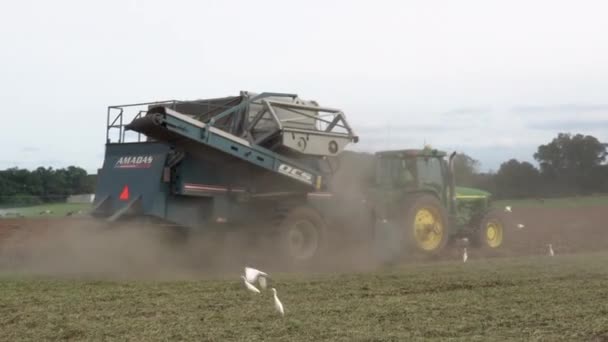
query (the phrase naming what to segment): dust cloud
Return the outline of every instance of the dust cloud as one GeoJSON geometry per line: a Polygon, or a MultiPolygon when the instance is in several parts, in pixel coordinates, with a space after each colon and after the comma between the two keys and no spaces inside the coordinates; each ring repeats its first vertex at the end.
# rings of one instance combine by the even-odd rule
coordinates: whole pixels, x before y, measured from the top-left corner
{"type": "MultiPolygon", "coordinates": [[[[22,220],[13,224],[6,220],[0,221],[0,273],[84,277],[108,279],[157,279],[166,280],[227,277],[237,279],[244,266],[252,266],[271,272],[311,272],[315,273],[373,271],[389,266],[377,252],[386,252],[402,246],[391,246],[397,239],[390,235],[380,242],[374,230],[369,203],[365,203],[365,191],[373,180],[373,160],[371,155],[344,152],[344,157],[332,165],[333,175],[331,191],[338,197],[339,207],[331,209],[339,219],[327,223],[327,242],[317,262],[304,267],[287,267],[279,254],[278,240],[258,234],[245,227],[222,233],[204,232],[200,233],[177,231],[173,228],[124,224],[105,225],[77,219],[47,220],[22,220]],[[17,229],[7,229],[12,225],[17,229]]],[[[471,248],[468,254],[473,258],[500,257],[547,254],[547,244],[551,244],[557,254],[588,252],[608,250],[608,230],[604,206],[574,206],[567,208],[534,207],[528,208],[513,207],[513,212],[505,215],[504,247],[492,252],[471,248]],[[516,228],[519,223],[526,225],[523,229],[516,228]]],[[[460,260],[463,247],[456,242],[439,255],[428,257],[406,253],[400,262],[429,262],[440,260],[460,260]]]]}
{"type": "Polygon", "coordinates": [[[87,222],[62,220],[62,223],[37,224],[30,222],[7,237],[0,244],[0,272],[37,275],[71,276],[112,279],[187,279],[228,274],[240,272],[248,257],[243,251],[246,241],[239,237],[230,234],[216,235],[211,234],[199,235],[172,231],[168,228],[132,225],[121,225],[113,227],[87,222]]]}
{"type": "Polygon", "coordinates": [[[175,231],[170,228],[139,225],[124,225],[109,226],[83,220],[68,220],[41,222],[34,220],[24,220],[17,228],[0,239],[0,273],[25,275],[116,280],[178,280],[183,279],[226,278],[237,279],[245,266],[252,266],[271,272],[323,273],[341,271],[361,271],[373,269],[376,265],[363,256],[364,247],[356,244],[346,244],[332,238],[331,249],[326,249],[317,261],[302,265],[286,264],[279,252],[276,238],[243,234],[244,229],[221,233],[217,232],[200,233],[175,231]]]}

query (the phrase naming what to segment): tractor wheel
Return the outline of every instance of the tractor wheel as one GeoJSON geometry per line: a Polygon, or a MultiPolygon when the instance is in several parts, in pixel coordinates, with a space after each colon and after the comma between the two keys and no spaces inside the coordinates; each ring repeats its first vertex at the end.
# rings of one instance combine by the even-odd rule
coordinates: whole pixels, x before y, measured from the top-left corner
{"type": "Polygon", "coordinates": [[[436,254],[444,248],[448,241],[449,225],[447,211],[437,198],[431,195],[424,194],[416,197],[410,200],[405,213],[405,236],[404,234],[405,245],[408,253],[411,251],[426,254],[436,254]]]}
{"type": "Polygon", "coordinates": [[[506,226],[504,219],[498,214],[490,211],[482,220],[475,240],[477,245],[482,248],[488,250],[496,250],[504,245],[506,226]]]}
{"type": "Polygon", "coordinates": [[[279,238],[282,254],[289,266],[299,266],[310,265],[320,257],[326,246],[326,229],[325,224],[321,216],[313,209],[306,207],[298,207],[291,210],[280,225],[279,238]]]}

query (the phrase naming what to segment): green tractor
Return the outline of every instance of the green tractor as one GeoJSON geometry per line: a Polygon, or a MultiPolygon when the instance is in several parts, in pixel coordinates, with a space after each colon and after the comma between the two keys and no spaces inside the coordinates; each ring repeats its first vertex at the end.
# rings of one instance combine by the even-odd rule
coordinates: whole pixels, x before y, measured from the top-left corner
{"type": "Polygon", "coordinates": [[[440,253],[447,245],[463,241],[488,251],[496,250],[503,246],[506,226],[504,216],[499,212],[491,208],[491,194],[482,190],[457,186],[453,168],[454,153],[448,158],[447,153],[428,148],[417,150],[378,151],[373,157],[368,155],[366,162],[355,162],[359,168],[365,171],[363,192],[367,203],[371,206],[374,219],[375,246],[385,251],[390,250],[391,258],[411,253],[433,255],[440,253]]]}

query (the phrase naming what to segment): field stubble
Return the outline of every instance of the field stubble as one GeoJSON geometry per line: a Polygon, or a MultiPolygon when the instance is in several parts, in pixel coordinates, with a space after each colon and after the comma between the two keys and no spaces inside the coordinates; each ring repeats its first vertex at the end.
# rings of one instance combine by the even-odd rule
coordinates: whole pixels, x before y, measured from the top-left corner
{"type": "Polygon", "coordinates": [[[72,278],[66,279],[3,275],[0,284],[0,328],[6,341],[31,340],[173,340],[258,341],[262,340],[305,341],[331,340],[335,341],[474,340],[485,341],[528,340],[559,341],[590,341],[608,338],[608,303],[604,300],[608,294],[608,253],[597,253],[551,257],[541,256],[471,260],[465,264],[455,261],[406,265],[390,271],[326,275],[273,275],[271,286],[276,287],[286,310],[286,316],[282,318],[274,312],[270,290],[258,295],[247,292],[236,274],[226,279],[166,281],[102,281],[72,278]]]}
{"type": "Polygon", "coordinates": [[[607,230],[604,221],[604,208],[546,209],[514,207],[509,230],[517,222],[525,222],[526,228],[511,235],[512,247],[499,258],[487,258],[481,253],[471,250],[469,263],[462,264],[457,248],[434,262],[407,263],[396,268],[362,272],[311,274],[272,274],[271,282],[285,306],[286,315],[283,319],[274,312],[270,290],[257,295],[247,292],[239,278],[245,259],[231,259],[231,250],[215,257],[228,259],[221,274],[201,276],[184,267],[183,254],[158,243],[155,236],[138,234],[128,229],[110,234],[91,231],[85,233],[65,227],[61,230],[52,230],[40,219],[32,232],[22,230],[24,222],[6,221],[0,236],[3,262],[10,256],[16,260],[0,265],[0,340],[103,340],[316,341],[388,341],[421,340],[506,341],[510,340],[543,341],[608,341],[608,275],[607,230]],[[546,243],[554,243],[557,254],[554,258],[546,256],[546,243]]]}

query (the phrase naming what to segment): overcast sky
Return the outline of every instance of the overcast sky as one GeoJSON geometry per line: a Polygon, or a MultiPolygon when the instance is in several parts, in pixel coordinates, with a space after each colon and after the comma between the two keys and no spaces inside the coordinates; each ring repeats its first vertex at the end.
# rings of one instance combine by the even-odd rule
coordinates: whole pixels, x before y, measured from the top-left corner
{"type": "Polygon", "coordinates": [[[343,109],[362,140],[355,148],[366,151],[419,147],[426,143],[442,149],[462,151],[481,161],[483,170],[497,169],[501,162],[511,158],[531,161],[537,145],[550,141],[559,132],[586,133],[608,143],[608,1],[328,1],[146,1],[142,0],[58,1],[1,1],[0,8],[0,100],[1,104],[0,168],[79,165],[94,173],[103,161],[107,105],[169,99],[185,100],[238,94],[239,90],[291,92],[324,105],[343,109]]]}

